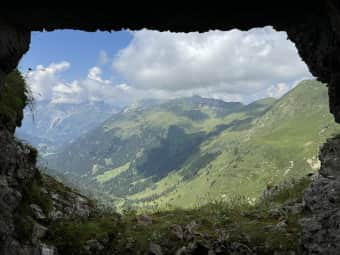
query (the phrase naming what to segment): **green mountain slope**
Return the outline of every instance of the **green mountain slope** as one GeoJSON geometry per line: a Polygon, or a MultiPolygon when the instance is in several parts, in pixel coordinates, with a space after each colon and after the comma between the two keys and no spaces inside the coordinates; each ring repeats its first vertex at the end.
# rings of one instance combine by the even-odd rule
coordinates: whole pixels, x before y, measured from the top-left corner
{"type": "MultiPolygon", "coordinates": [[[[226,123],[230,122],[236,118],[230,116],[232,112],[237,112],[238,119],[242,119],[243,114],[241,110],[244,106],[240,103],[227,103],[219,100],[207,99],[195,96],[191,98],[177,99],[165,102],[146,102],[126,109],[105,122],[96,129],[65,148],[57,155],[48,158],[49,166],[64,171],[64,169],[83,177],[82,181],[89,183],[99,183],[112,193],[118,196],[135,193],[166,176],[169,172],[181,168],[187,159],[199,149],[199,145],[209,136],[214,136],[227,127],[226,123]]],[[[228,125],[237,125],[232,123],[228,125]]]]}
{"type": "Polygon", "coordinates": [[[279,183],[285,179],[302,177],[307,173],[316,171],[318,164],[316,156],[320,145],[329,137],[340,130],[328,112],[327,90],[325,86],[315,81],[304,81],[279,100],[267,98],[245,106],[240,103],[227,103],[222,101],[197,97],[177,99],[164,102],[158,101],[136,105],[126,109],[109,120],[92,132],[82,137],[67,147],[60,153],[48,160],[51,166],[72,178],[80,186],[92,190],[100,191],[102,197],[113,200],[114,204],[119,206],[126,205],[150,207],[190,207],[216,199],[227,199],[236,195],[246,197],[251,204],[256,200],[267,185],[279,183]]]}
{"type": "MultiPolygon", "coordinates": [[[[318,166],[317,156],[319,147],[327,138],[339,132],[339,127],[334,122],[332,117],[328,112],[327,89],[322,85],[314,81],[305,81],[279,100],[264,114],[249,124],[248,128],[227,130],[214,139],[205,142],[201,147],[201,156],[208,152],[221,151],[220,155],[206,167],[201,169],[194,179],[184,182],[180,181],[173,191],[156,199],[156,204],[163,206],[168,204],[177,206],[188,205],[193,206],[197,201],[204,202],[210,200],[228,197],[235,194],[245,196],[251,201],[255,201],[267,185],[281,183],[284,179],[299,178],[310,172],[314,172],[318,166]]],[[[165,190],[176,181],[169,181],[165,180],[156,184],[157,188],[129,197],[133,200],[137,199],[141,202],[148,201],[148,197],[153,197],[165,190]]]]}

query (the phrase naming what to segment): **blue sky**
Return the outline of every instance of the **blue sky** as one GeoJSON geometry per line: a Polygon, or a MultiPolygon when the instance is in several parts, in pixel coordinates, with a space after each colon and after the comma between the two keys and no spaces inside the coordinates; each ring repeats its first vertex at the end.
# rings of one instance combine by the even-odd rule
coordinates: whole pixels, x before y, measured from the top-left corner
{"type": "Polygon", "coordinates": [[[46,101],[54,103],[83,103],[103,101],[107,103],[123,106],[138,100],[148,98],[159,98],[164,99],[196,95],[220,99],[228,101],[240,101],[247,103],[260,98],[269,97],[279,97],[291,89],[300,80],[311,77],[308,69],[299,56],[295,47],[284,32],[276,32],[272,27],[265,27],[242,32],[238,30],[224,31],[210,31],[206,33],[181,33],[161,32],[146,30],[137,31],[101,32],[90,33],[70,30],[63,30],[51,32],[36,32],[32,34],[30,50],[23,58],[19,66],[33,92],[37,101],[46,101]],[[33,70],[28,72],[29,67],[33,70]]]}
{"type": "MultiPolygon", "coordinates": [[[[38,65],[42,65],[46,66],[53,62],[68,61],[72,63],[72,69],[63,73],[63,78],[67,80],[77,79],[86,76],[89,68],[98,64],[98,58],[101,50],[105,50],[108,56],[112,57],[121,49],[125,48],[130,42],[132,38],[132,33],[128,31],[110,32],[86,32],[71,30],[58,30],[53,32],[33,32],[31,36],[31,42],[30,49],[24,56],[19,65],[20,70],[24,72],[29,68],[34,68],[38,65]]],[[[103,66],[103,76],[107,78],[112,78],[111,68],[108,66],[103,66]]]]}

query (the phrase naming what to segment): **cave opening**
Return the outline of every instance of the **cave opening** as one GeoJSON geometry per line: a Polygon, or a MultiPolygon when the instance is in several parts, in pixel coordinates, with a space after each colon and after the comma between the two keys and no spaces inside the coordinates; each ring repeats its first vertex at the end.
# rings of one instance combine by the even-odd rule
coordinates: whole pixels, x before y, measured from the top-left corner
{"type": "MultiPolygon", "coordinates": [[[[338,163],[340,143],[329,109],[338,123],[340,118],[338,89],[339,73],[339,5],[335,0],[321,1],[303,1],[298,5],[289,1],[277,3],[256,3],[245,6],[243,2],[232,2],[228,9],[214,7],[200,6],[191,9],[153,8],[144,7],[137,11],[117,12],[113,15],[110,8],[73,9],[68,8],[52,9],[41,8],[11,9],[4,10],[0,21],[0,141],[0,254],[157,254],[212,254],[216,253],[255,254],[337,254],[339,247],[338,191],[340,186],[338,163]],[[198,168],[203,167],[212,172],[211,165],[204,162],[218,161],[224,155],[217,151],[224,138],[228,139],[229,153],[236,159],[227,165],[242,175],[245,171],[244,157],[249,157],[254,162],[264,156],[275,161],[273,155],[278,154],[285,156],[274,163],[283,166],[283,174],[289,176],[294,168],[304,169],[306,165],[319,170],[319,174],[303,178],[296,182],[287,182],[282,186],[268,183],[263,202],[252,205],[253,201],[239,197],[223,202],[227,195],[223,193],[218,199],[207,205],[187,210],[169,206],[170,211],[137,212],[131,207],[119,214],[95,206],[92,201],[52,178],[40,173],[35,165],[37,150],[13,137],[13,129],[20,124],[22,114],[19,108],[28,102],[22,94],[19,100],[9,100],[23,80],[13,70],[24,53],[28,50],[31,32],[69,28],[93,32],[99,29],[106,31],[128,28],[136,30],[146,28],[163,31],[186,32],[198,31],[205,32],[211,29],[227,30],[236,28],[244,30],[271,25],[278,31],[286,31],[289,38],[295,44],[302,59],[306,62],[311,73],[320,81],[327,84],[328,89],[315,82],[302,82],[283,97],[286,101],[277,102],[264,113],[265,119],[256,121],[254,132],[243,133],[253,120],[244,118],[218,125],[215,129],[189,133],[177,125],[171,125],[157,146],[148,152],[140,151],[136,153],[142,160],[132,162],[144,175],[149,168],[154,172],[160,169],[158,164],[148,165],[148,158],[169,162],[171,166],[181,163],[186,154],[180,150],[180,156],[173,153],[179,148],[195,153],[191,148],[200,143],[200,149],[210,151],[194,158],[180,177],[185,181],[190,181],[198,168]],[[302,165],[291,158],[306,152],[316,144],[308,138],[325,138],[328,131],[331,137],[321,148],[318,157],[305,158],[302,165]],[[275,120],[267,131],[252,140],[256,130],[263,130],[271,117],[275,120]],[[241,138],[252,142],[241,148],[237,144],[237,132],[242,133],[241,138]],[[220,135],[214,145],[201,141],[205,139],[213,139],[220,135]],[[175,161],[160,156],[165,154],[177,156],[175,161]],[[288,126],[296,123],[297,134],[288,126]],[[318,133],[311,130],[314,125],[320,126],[318,133]],[[279,114],[273,113],[273,108],[284,111],[279,114]],[[312,96],[309,102],[302,100],[308,95],[312,96]],[[233,133],[229,136],[224,133],[228,130],[233,133]],[[328,97],[326,105],[321,99],[328,97]],[[253,154],[264,149],[263,154],[253,154]],[[16,86],[8,86],[13,80],[16,86]],[[294,116],[297,112],[304,113],[299,116],[294,116]],[[303,87],[313,88],[304,91],[303,87]],[[293,108],[300,104],[299,110],[293,108]],[[279,128],[273,124],[279,122],[279,128]],[[164,150],[164,146],[172,149],[164,150]]],[[[95,182],[104,183],[113,176],[126,172],[132,164],[124,164],[106,171],[95,165],[91,170],[91,174],[100,173],[95,182]]],[[[178,109],[184,103],[177,98],[176,104],[167,105],[165,110],[174,109],[182,118],[203,122],[207,117],[196,110],[178,109]]],[[[32,78],[36,71],[44,72],[56,68],[66,69],[69,64],[65,63],[46,64],[39,67],[23,67],[30,72],[25,76],[32,78]]],[[[59,83],[55,93],[72,94],[73,89],[78,89],[79,81],[71,79],[59,83]]],[[[111,80],[100,75],[101,68],[85,72],[87,78],[105,83],[111,80]]],[[[218,172],[214,181],[204,176],[197,183],[209,182],[209,191],[214,189],[223,176],[218,172]]],[[[170,123],[174,118],[163,113],[153,116],[152,122],[164,119],[170,123]]],[[[189,96],[194,104],[206,99],[199,93],[194,93],[189,96]]],[[[119,130],[116,126],[104,125],[102,131],[107,133],[119,130]]],[[[176,176],[161,185],[164,189],[171,182],[176,183],[176,176]]],[[[102,164],[111,166],[110,157],[104,157],[102,164]]],[[[273,165],[253,164],[254,170],[273,165]]],[[[82,159],[96,158],[93,150],[82,159]]],[[[189,71],[185,69],[192,80],[200,76],[189,71]]],[[[114,136],[115,145],[121,145],[122,138],[114,136]]],[[[284,90],[288,84],[281,84],[275,88],[284,90]]],[[[172,201],[183,201],[182,196],[175,196],[172,201]]],[[[143,118],[143,132],[149,130],[143,118]]],[[[194,190],[187,188],[184,194],[193,194],[194,190]]],[[[245,186],[240,181],[235,189],[240,189],[245,186]]],[[[265,100],[258,109],[271,103],[265,100]]],[[[142,205],[149,202],[136,197],[142,205]]],[[[143,177],[142,182],[148,183],[148,176],[143,177]]],[[[111,146],[106,146],[106,152],[112,150],[111,146]]],[[[74,179],[82,179],[79,172],[74,179]]],[[[129,133],[124,128],[124,138],[129,133]]],[[[147,70],[144,74],[156,74],[147,70]]],[[[103,184],[105,192],[110,190],[103,184]]],[[[87,146],[77,146],[81,150],[87,146]]]]}
{"type": "Polygon", "coordinates": [[[261,197],[266,188],[286,182],[296,181],[308,174],[316,172],[319,167],[318,153],[320,145],[337,132],[337,127],[328,111],[327,89],[324,84],[317,83],[299,56],[293,43],[288,40],[286,32],[278,32],[268,26],[244,31],[237,30],[182,33],[160,32],[145,29],[137,31],[124,30],[111,33],[99,32],[91,33],[66,30],[33,33],[30,50],[18,65],[34,98],[34,109],[26,109],[22,127],[16,130],[16,136],[38,148],[40,167],[47,173],[98,199],[101,203],[121,211],[127,208],[143,209],[190,208],[217,200],[229,200],[239,196],[254,205],[261,197]],[[320,118],[320,123],[310,124],[314,118],[320,118]],[[306,133],[305,124],[311,125],[306,133]],[[306,108],[315,110],[307,113],[306,108]]]}

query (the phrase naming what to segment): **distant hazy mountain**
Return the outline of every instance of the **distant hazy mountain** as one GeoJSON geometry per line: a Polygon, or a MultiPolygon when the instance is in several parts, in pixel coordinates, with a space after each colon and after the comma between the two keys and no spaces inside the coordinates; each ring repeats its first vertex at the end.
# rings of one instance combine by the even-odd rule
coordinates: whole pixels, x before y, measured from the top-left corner
{"type": "Polygon", "coordinates": [[[225,198],[236,195],[245,196],[251,201],[256,200],[268,184],[275,184],[290,178],[299,178],[307,173],[316,171],[318,167],[317,155],[319,146],[330,136],[340,131],[329,112],[326,86],[315,81],[304,81],[279,100],[269,98],[257,101],[248,105],[198,97],[184,98],[167,101],[143,102],[127,108],[111,117],[98,127],[62,148],[60,153],[48,157],[49,166],[61,174],[68,177],[79,186],[98,193],[102,197],[112,199],[117,206],[125,205],[148,206],[157,205],[163,207],[169,205],[187,207],[221,197],[225,198]]]}
{"type": "Polygon", "coordinates": [[[26,110],[22,127],[16,131],[16,135],[21,139],[26,140],[38,148],[41,154],[44,155],[45,153],[54,152],[66,143],[70,143],[71,142],[100,124],[114,113],[118,112],[120,109],[112,107],[113,106],[104,103],[82,104],[57,104],[45,102],[37,102],[33,112],[26,110]]]}

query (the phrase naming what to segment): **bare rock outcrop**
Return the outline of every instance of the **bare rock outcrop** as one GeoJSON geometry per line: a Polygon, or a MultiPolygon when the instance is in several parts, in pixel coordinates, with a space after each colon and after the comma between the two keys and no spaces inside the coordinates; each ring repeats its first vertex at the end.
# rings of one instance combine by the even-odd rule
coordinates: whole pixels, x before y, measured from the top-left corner
{"type": "Polygon", "coordinates": [[[302,243],[308,254],[326,254],[333,255],[340,254],[340,169],[340,137],[336,137],[328,140],[322,147],[320,152],[321,168],[319,172],[321,174],[304,193],[304,199],[305,207],[307,210],[307,216],[302,220],[303,230],[302,243]]]}
{"type": "Polygon", "coordinates": [[[85,197],[58,182],[52,178],[41,174],[35,165],[35,160],[36,153],[35,149],[16,140],[13,134],[4,127],[0,127],[0,254],[5,255],[12,255],[20,254],[24,255],[57,254],[57,250],[53,246],[45,244],[41,241],[48,229],[48,225],[55,220],[59,219],[82,218],[87,218],[91,213],[93,206],[92,202],[85,197]]]}
{"type": "Polygon", "coordinates": [[[15,220],[16,209],[20,206],[21,200],[23,196],[23,188],[30,183],[37,173],[37,169],[35,167],[35,162],[32,162],[30,155],[31,152],[30,147],[24,145],[14,139],[13,135],[6,129],[0,127],[0,209],[0,254],[21,254],[19,253],[13,253],[13,247],[17,247],[17,250],[22,252],[22,254],[27,254],[26,251],[30,250],[27,246],[22,245],[18,242],[16,237],[15,220]]]}

